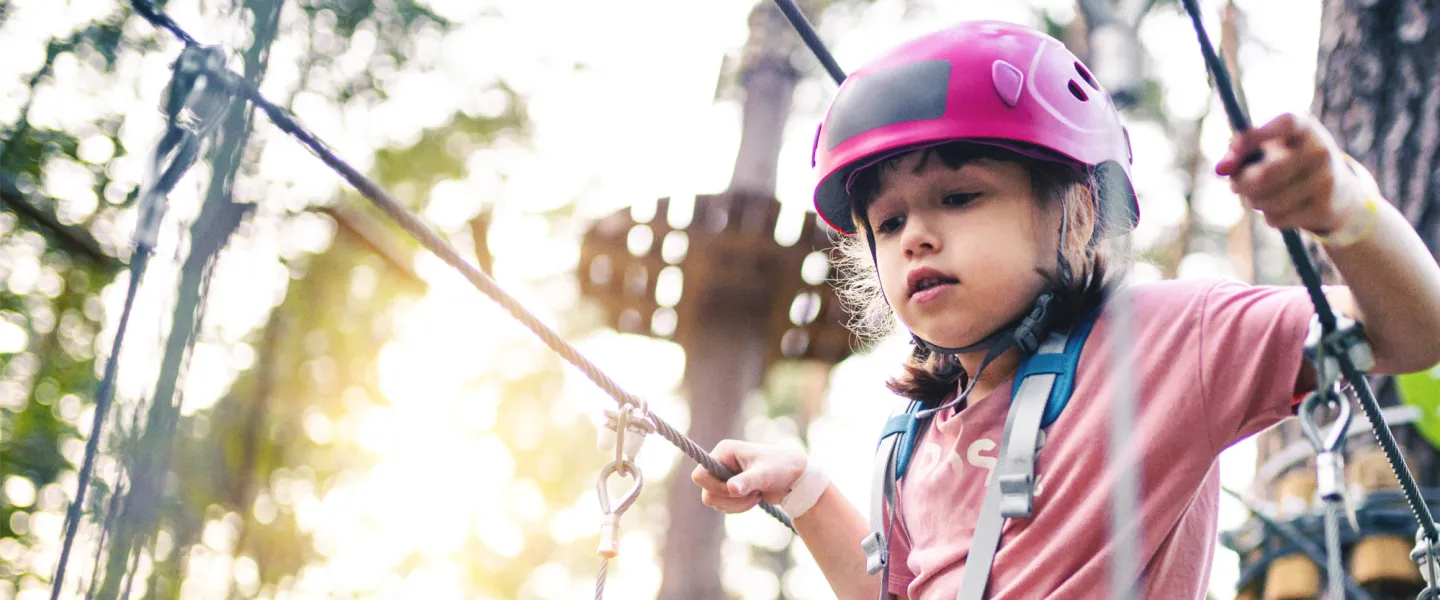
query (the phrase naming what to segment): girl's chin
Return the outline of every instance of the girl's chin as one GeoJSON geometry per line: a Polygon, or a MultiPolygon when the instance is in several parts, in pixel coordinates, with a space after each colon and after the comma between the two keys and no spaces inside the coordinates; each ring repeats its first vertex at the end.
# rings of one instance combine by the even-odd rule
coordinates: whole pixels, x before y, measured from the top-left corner
{"type": "Polygon", "coordinates": [[[919,331],[911,329],[914,334],[930,344],[944,348],[960,348],[981,342],[989,334],[980,332],[934,331],[919,331]]]}

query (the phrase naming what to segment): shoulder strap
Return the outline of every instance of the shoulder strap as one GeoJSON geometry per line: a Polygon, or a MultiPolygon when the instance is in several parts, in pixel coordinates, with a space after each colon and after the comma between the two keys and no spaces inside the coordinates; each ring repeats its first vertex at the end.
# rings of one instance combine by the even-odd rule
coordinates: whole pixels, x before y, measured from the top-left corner
{"type": "MultiPolygon", "coordinates": [[[[870,509],[870,533],[861,543],[867,557],[867,572],[872,575],[884,571],[888,580],[888,538],[885,520],[886,506],[894,506],[896,484],[906,471],[917,440],[929,419],[918,417],[919,403],[912,402],[903,413],[894,415],[888,420],[879,440],[872,481],[870,509]]],[[[881,599],[887,593],[884,587],[889,582],[882,582],[881,599]]]]}
{"type": "Polygon", "coordinates": [[[983,600],[989,577],[1005,523],[1012,518],[1029,518],[1033,511],[1035,453],[1038,449],[1039,432],[1057,419],[1068,402],[1080,353],[1093,324],[1093,317],[1078,322],[1072,330],[1052,333],[1033,355],[1024,360],[1018,372],[999,452],[999,459],[991,486],[987,488],[972,541],[957,600],[983,600]]]}

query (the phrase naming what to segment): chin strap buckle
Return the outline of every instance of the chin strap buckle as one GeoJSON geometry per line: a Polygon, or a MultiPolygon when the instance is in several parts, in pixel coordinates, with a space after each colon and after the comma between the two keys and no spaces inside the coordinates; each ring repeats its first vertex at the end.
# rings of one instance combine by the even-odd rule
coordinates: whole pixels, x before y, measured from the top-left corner
{"type": "Polygon", "coordinates": [[[1057,296],[1052,292],[1046,292],[1038,296],[1032,310],[1017,327],[1013,335],[1019,348],[1026,354],[1033,354],[1044,340],[1055,317],[1055,311],[1051,308],[1057,303],[1057,296]]]}

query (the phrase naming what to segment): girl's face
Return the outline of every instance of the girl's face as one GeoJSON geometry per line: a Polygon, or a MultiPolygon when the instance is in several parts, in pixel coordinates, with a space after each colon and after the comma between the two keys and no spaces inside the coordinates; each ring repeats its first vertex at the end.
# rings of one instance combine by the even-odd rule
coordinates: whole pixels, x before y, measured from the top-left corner
{"type": "Polygon", "coordinates": [[[1029,311],[1045,284],[1040,272],[1054,272],[1062,211],[1058,203],[1037,200],[1028,171],[1018,164],[990,159],[974,159],[953,170],[936,156],[916,151],[879,168],[878,191],[866,214],[875,237],[876,260],[883,291],[892,309],[907,328],[926,341],[945,347],[959,347],[973,344],[1029,311]]]}

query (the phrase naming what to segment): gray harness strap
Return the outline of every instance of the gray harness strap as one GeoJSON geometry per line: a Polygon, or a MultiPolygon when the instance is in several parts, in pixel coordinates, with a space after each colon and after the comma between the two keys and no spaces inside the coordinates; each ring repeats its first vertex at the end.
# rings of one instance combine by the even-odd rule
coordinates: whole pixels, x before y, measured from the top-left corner
{"type": "MultiPolygon", "coordinates": [[[[1053,373],[1034,373],[1022,379],[1006,418],[997,467],[986,493],[973,537],[958,600],[983,600],[991,568],[1005,522],[1011,518],[1029,518],[1033,509],[1034,464],[1041,425],[1057,375],[1053,373]]],[[[883,571],[880,599],[888,595],[889,547],[885,516],[886,506],[896,507],[896,464],[899,451],[910,452],[914,447],[899,447],[904,435],[895,434],[882,438],[877,453],[870,503],[870,532],[861,543],[867,557],[867,571],[872,575],[883,571]]],[[[1036,355],[1064,353],[1069,331],[1058,331],[1050,334],[1036,351],[1036,355]]],[[[917,426],[917,439],[928,429],[929,418],[924,418],[917,426]]]]}
{"type": "MultiPolygon", "coordinates": [[[[1039,440],[1040,427],[1056,376],[1052,373],[1030,375],[1019,383],[1020,387],[1008,412],[1000,449],[1000,460],[984,499],[974,534],[957,600],[983,600],[991,570],[1005,523],[1012,518],[1029,518],[1032,514],[1033,504],[1035,456],[1039,440]]],[[[1035,354],[1062,353],[1068,336],[1065,332],[1057,332],[1048,337],[1035,354]]]]}

